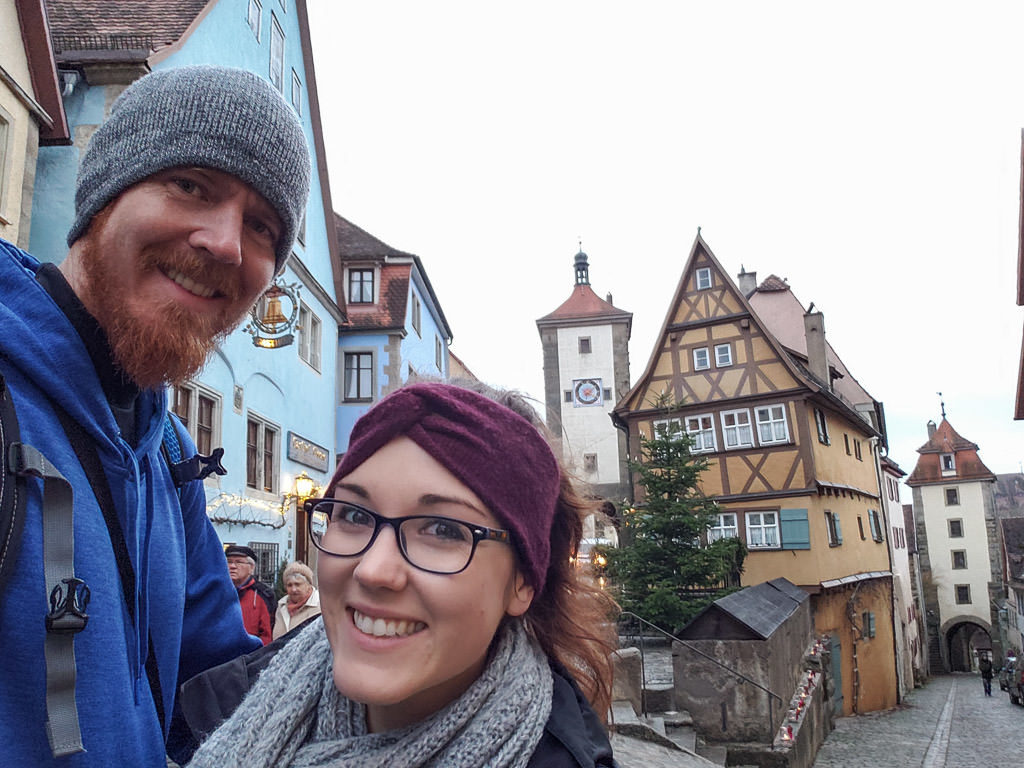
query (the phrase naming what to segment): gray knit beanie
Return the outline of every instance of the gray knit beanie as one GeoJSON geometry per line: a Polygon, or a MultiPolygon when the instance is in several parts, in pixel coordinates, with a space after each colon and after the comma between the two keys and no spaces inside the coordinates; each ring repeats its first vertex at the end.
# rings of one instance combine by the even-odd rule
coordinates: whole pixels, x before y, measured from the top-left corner
{"type": "Polygon", "coordinates": [[[289,255],[306,206],[312,165],[301,122],[282,96],[264,78],[246,70],[206,65],[171,69],[146,75],[126,89],[113,104],[109,118],[93,135],[79,167],[75,200],[75,219],[67,237],[69,247],[85,233],[93,217],[123,191],[156,172],[179,166],[208,167],[228,173],[249,184],[272,205],[284,225],[276,250],[276,268],[280,271],[289,255]]]}

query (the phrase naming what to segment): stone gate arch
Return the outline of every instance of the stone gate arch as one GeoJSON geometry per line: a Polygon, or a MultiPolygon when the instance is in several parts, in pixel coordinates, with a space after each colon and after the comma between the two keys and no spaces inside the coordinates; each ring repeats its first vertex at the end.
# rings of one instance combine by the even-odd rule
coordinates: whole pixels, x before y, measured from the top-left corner
{"type": "Polygon", "coordinates": [[[972,672],[973,655],[977,648],[982,647],[991,649],[992,629],[989,623],[974,615],[959,615],[946,620],[940,628],[941,647],[944,670],[948,672],[972,672]],[[976,635],[979,631],[983,634],[980,642],[976,635]]]}

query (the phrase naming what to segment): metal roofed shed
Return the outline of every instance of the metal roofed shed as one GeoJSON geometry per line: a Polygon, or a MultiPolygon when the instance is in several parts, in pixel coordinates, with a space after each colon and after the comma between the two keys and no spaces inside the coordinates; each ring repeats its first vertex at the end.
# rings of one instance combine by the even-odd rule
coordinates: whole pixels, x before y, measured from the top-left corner
{"type": "Polygon", "coordinates": [[[695,617],[680,633],[680,638],[687,640],[766,640],[786,622],[809,597],[805,591],[783,578],[777,578],[730,594],[715,601],[695,617]]]}

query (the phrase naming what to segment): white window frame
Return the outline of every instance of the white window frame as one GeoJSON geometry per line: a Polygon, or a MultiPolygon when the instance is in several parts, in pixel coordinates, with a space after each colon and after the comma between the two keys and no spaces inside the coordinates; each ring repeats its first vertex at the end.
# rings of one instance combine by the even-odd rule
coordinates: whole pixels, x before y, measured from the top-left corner
{"type": "Polygon", "coordinates": [[[781,549],[781,535],[778,511],[758,511],[745,513],[747,545],[749,549],[781,549]],[[772,516],[775,520],[769,523],[765,521],[766,516],[772,516]],[[753,536],[756,531],[758,536],[753,536]],[[773,537],[775,541],[770,541],[773,537]]]}
{"type": "Polygon", "coordinates": [[[662,425],[666,425],[666,433],[665,438],[670,440],[673,436],[681,433],[683,426],[680,418],[672,418],[668,419],[660,419],[652,421],[652,439],[662,439],[658,433],[658,426],[662,425]],[[678,427],[678,431],[673,433],[670,428],[674,424],[678,427]]]}
{"type": "Polygon", "coordinates": [[[719,414],[722,428],[724,448],[730,450],[754,447],[754,431],[748,408],[723,411],[719,414]],[[741,437],[744,430],[747,434],[747,440],[743,441],[741,437]],[[734,423],[730,424],[728,422],[731,417],[734,423]],[[745,421],[741,420],[740,415],[745,421]]]}
{"type": "Polygon", "coordinates": [[[291,95],[291,103],[297,114],[301,116],[302,112],[301,104],[302,102],[302,85],[298,74],[294,68],[292,70],[291,95]]]}
{"type": "Polygon", "coordinates": [[[247,15],[247,24],[254,34],[258,43],[261,41],[262,13],[262,5],[261,0],[248,0],[247,15]]]}
{"type": "Polygon", "coordinates": [[[955,474],[956,468],[955,454],[949,453],[940,454],[940,467],[943,475],[950,474],[955,474]],[[947,458],[948,462],[949,466],[947,466],[947,458]]]}
{"type": "Polygon", "coordinates": [[[277,19],[275,14],[272,10],[271,15],[272,22],[271,29],[269,75],[270,81],[278,91],[283,93],[284,83],[285,53],[285,37],[283,29],[277,19]]]}
{"type": "Polygon", "coordinates": [[[717,368],[733,366],[732,343],[716,344],[714,348],[715,364],[717,368]]]}
{"type": "Polygon", "coordinates": [[[376,371],[376,358],[375,351],[371,349],[349,349],[343,351],[342,360],[342,402],[357,403],[372,402],[374,398],[376,371]],[[349,359],[358,358],[358,364],[354,369],[357,373],[355,394],[349,394],[350,387],[349,382],[349,359]],[[368,393],[363,394],[363,370],[368,372],[368,379],[365,383],[369,389],[368,393]],[[361,364],[363,356],[369,358],[369,366],[365,369],[361,364]]]}
{"type": "Polygon", "coordinates": [[[715,452],[717,447],[714,426],[714,416],[710,413],[684,417],[686,434],[693,438],[692,453],[715,452]]]}
{"type": "Polygon", "coordinates": [[[221,444],[221,434],[223,407],[223,399],[220,393],[195,382],[188,382],[171,388],[172,410],[182,421],[190,437],[196,445],[199,452],[208,455],[213,449],[221,444]],[[199,434],[199,404],[200,398],[212,401],[209,448],[204,451],[199,434]],[[187,412],[184,416],[178,412],[178,403],[177,390],[187,391],[189,395],[187,412]]]}
{"type": "Polygon", "coordinates": [[[758,443],[762,445],[784,444],[790,442],[790,434],[788,428],[787,406],[783,403],[777,403],[763,406],[755,406],[754,410],[757,426],[758,443]],[[767,427],[769,431],[769,439],[764,439],[763,427],[767,427]],[[762,411],[768,411],[768,419],[762,419],[762,411]],[[774,409],[778,409],[781,414],[779,418],[775,418],[774,409]],[[777,434],[779,424],[782,428],[782,435],[777,434]]]}
{"type": "Polygon", "coordinates": [[[246,488],[257,493],[275,495],[279,494],[282,435],[280,426],[249,410],[246,415],[246,431],[245,435],[246,457],[246,488]],[[254,467],[255,475],[255,484],[250,482],[249,467],[249,423],[255,423],[258,428],[257,441],[255,446],[256,456],[254,467]],[[268,433],[272,441],[269,451],[271,456],[272,470],[272,476],[269,483],[269,489],[265,472],[265,461],[268,450],[266,444],[268,433]]]}
{"type": "Polygon", "coordinates": [[[708,347],[693,348],[693,366],[695,371],[707,370],[711,368],[710,355],[708,347]]]}
{"type": "Polygon", "coordinates": [[[709,544],[724,538],[738,538],[738,519],[736,513],[726,512],[718,514],[713,524],[708,528],[707,535],[707,539],[709,544]]]}
{"type": "Polygon", "coordinates": [[[711,269],[707,267],[702,268],[697,268],[695,275],[695,284],[697,290],[705,290],[710,289],[713,285],[711,269]]]}
{"type": "Polygon", "coordinates": [[[322,324],[319,318],[305,302],[300,302],[299,319],[297,330],[297,344],[299,357],[317,372],[321,372],[322,324]]]}

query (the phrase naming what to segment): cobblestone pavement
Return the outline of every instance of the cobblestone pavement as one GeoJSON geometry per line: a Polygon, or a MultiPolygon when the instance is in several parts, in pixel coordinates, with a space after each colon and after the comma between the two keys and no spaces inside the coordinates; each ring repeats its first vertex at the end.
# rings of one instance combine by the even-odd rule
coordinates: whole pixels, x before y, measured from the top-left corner
{"type": "Polygon", "coordinates": [[[836,719],[836,728],[827,738],[816,758],[813,768],[963,768],[1015,768],[1021,765],[1021,755],[1024,748],[1024,708],[1010,704],[1007,694],[994,685],[992,697],[984,697],[981,679],[975,674],[955,674],[932,678],[927,685],[911,692],[900,706],[890,711],[836,719]]]}

